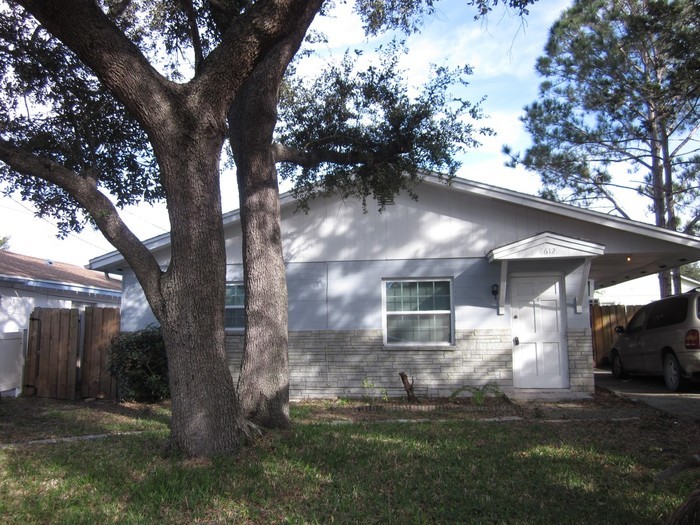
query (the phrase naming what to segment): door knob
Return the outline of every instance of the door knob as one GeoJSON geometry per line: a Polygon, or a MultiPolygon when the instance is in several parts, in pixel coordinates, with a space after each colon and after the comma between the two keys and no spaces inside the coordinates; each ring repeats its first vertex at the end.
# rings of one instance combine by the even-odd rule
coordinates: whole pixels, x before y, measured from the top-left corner
{"type": "Polygon", "coordinates": [[[513,342],[514,346],[518,346],[520,344],[519,339],[517,336],[513,339],[513,342]]]}

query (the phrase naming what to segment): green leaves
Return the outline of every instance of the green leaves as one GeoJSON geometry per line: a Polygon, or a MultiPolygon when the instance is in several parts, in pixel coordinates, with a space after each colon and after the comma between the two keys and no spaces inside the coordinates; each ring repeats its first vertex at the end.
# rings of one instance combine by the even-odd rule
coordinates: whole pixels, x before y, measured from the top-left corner
{"type": "Polygon", "coordinates": [[[577,0],[551,28],[545,55],[537,61],[537,70],[543,77],[539,99],[525,108],[524,123],[534,143],[523,156],[511,155],[513,161],[541,174],[545,191],[555,192],[561,198],[586,206],[603,198],[613,212],[626,216],[613,192],[613,173],[628,170],[641,173],[646,180],[638,192],[651,198],[658,225],[673,228],[677,225],[676,214],[686,211],[691,225],[700,210],[695,206],[696,186],[687,173],[697,173],[697,123],[700,116],[700,69],[698,65],[698,3],[687,0],[636,0],[629,2],[614,0],[577,0]]]}
{"type": "MultiPolygon", "coordinates": [[[[161,191],[157,184],[158,176],[148,139],[136,120],[106,91],[92,73],[64,46],[50,35],[18,7],[0,11],[0,137],[14,146],[56,162],[84,177],[96,178],[98,184],[112,194],[118,207],[142,200],[151,201],[161,198],[161,191]]],[[[30,177],[19,176],[4,163],[0,168],[0,181],[5,183],[3,191],[8,194],[19,190],[23,198],[34,203],[40,214],[55,217],[63,233],[82,228],[86,219],[77,203],[62,190],[30,177]]]]}
{"type": "Polygon", "coordinates": [[[401,57],[409,52],[400,43],[395,41],[379,50],[379,62],[370,62],[360,53],[346,53],[339,63],[330,62],[314,79],[297,76],[289,79],[281,93],[280,116],[277,139],[282,146],[278,151],[278,160],[283,162],[280,168],[282,177],[295,181],[295,192],[304,207],[309,199],[321,194],[338,193],[344,198],[355,197],[361,199],[366,208],[369,196],[378,201],[380,209],[403,189],[413,196],[411,189],[420,180],[423,170],[436,170],[453,177],[459,165],[454,156],[464,148],[479,146],[475,135],[493,133],[487,128],[477,128],[474,123],[483,117],[480,106],[456,96],[467,83],[466,78],[472,72],[469,67],[457,68],[433,67],[429,81],[418,90],[406,83],[406,76],[400,65],[401,57]]]}
{"type": "MultiPolygon", "coordinates": [[[[397,29],[407,34],[419,32],[424,17],[435,13],[438,0],[356,0],[354,6],[355,11],[363,18],[367,35],[376,35],[388,29],[397,29]]],[[[476,8],[475,19],[485,17],[495,6],[499,5],[499,0],[466,0],[465,4],[476,8]]],[[[528,6],[538,0],[501,0],[500,4],[508,8],[513,9],[521,16],[528,14],[528,6]]]]}

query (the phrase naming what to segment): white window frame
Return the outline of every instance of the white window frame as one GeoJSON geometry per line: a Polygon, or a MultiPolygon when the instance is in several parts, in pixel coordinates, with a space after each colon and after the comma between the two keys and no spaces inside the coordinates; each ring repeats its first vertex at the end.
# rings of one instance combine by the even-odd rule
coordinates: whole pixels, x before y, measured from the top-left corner
{"type": "Polygon", "coordinates": [[[226,282],[226,288],[236,286],[240,287],[243,291],[244,303],[243,305],[225,305],[225,310],[243,310],[244,314],[244,326],[237,327],[230,327],[225,325],[225,331],[230,332],[240,332],[244,331],[245,327],[245,298],[244,285],[242,282],[235,281],[231,282],[226,282]]]}
{"type": "Polygon", "coordinates": [[[454,346],[455,342],[455,326],[454,293],[453,278],[449,277],[422,277],[418,278],[402,277],[400,278],[383,278],[381,283],[382,307],[383,341],[384,345],[391,348],[402,347],[416,348],[437,347],[441,348],[454,346]],[[387,282],[406,282],[410,283],[431,282],[447,282],[449,286],[450,300],[450,310],[445,310],[402,311],[395,311],[389,312],[387,309],[387,282]],[[449,315],[450,340],[441,342],[388,342],[388,316],[393,315],[418,315],[428,313],[449,315]]]}

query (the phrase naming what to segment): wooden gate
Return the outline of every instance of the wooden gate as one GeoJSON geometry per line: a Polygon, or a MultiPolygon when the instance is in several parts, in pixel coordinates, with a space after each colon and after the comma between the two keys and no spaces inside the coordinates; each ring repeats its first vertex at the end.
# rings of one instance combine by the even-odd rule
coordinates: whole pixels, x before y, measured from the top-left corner
{"type": "Polygon", "coordinates": [[[79,395],[83,397],[114,397],[117,384],[108,372],[107,351],[109,344],[119,332],[119,310],[114,308],[97,308],[89,307],[82,315],[77,309],[58,309],[36,308],[30,316],[27,357],[25,362],[23,383],[25,395],[30,395],[47,398],[73,400],[79,395]]]}
{"type": "Polygon", "coordinates": [[[591,308],[591,323],[593,338],[594,361],[596,366],[600,366],[607,365],[609,360],[609,352],[618,335],[614,331],[617,326],[626,326],[633,316],[643,306],[635,305],[607,305],[603,306],[594,304],[591,308]]]}

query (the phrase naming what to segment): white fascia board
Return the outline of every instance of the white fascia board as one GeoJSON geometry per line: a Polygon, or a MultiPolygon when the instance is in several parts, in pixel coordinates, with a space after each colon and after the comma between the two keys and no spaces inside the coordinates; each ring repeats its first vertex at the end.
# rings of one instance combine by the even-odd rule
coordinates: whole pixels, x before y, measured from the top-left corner
{"type": "Polygon", "coordinates": [[[82,285],[73,283],[68,283],[56,281],[31,279],[4,275],[0,275],[0,281],[15,286],[20,285],[29,288],[38,288],[95,295],[101,295],[117,297],[121,297],[122,291],[86,285],[82,285]]]}
{"type": "Polygon", "coordinates": [[[582,258],[595,257],[603,254],[605,249],[603,245],[550,232],[545,232],[503,246],[490,251],[487,255],[489,262],[496,260],[548,259],[559,258],[582,258]]]}
{"type": "MultiPolygon", "coordinates": [[[[577,207],[567,204],[560,203],[498,187],[460,178],[456,178],[451,181],[451,186],[460,191],[542,211],[619,230],[665,241],[684,245],[700,249],[700,237],[666,229],[656,226],[577,207]]],[[[444,180],[435,175],[428,175],[425,180],[434,184],[445,185],[444,180]]]]}

